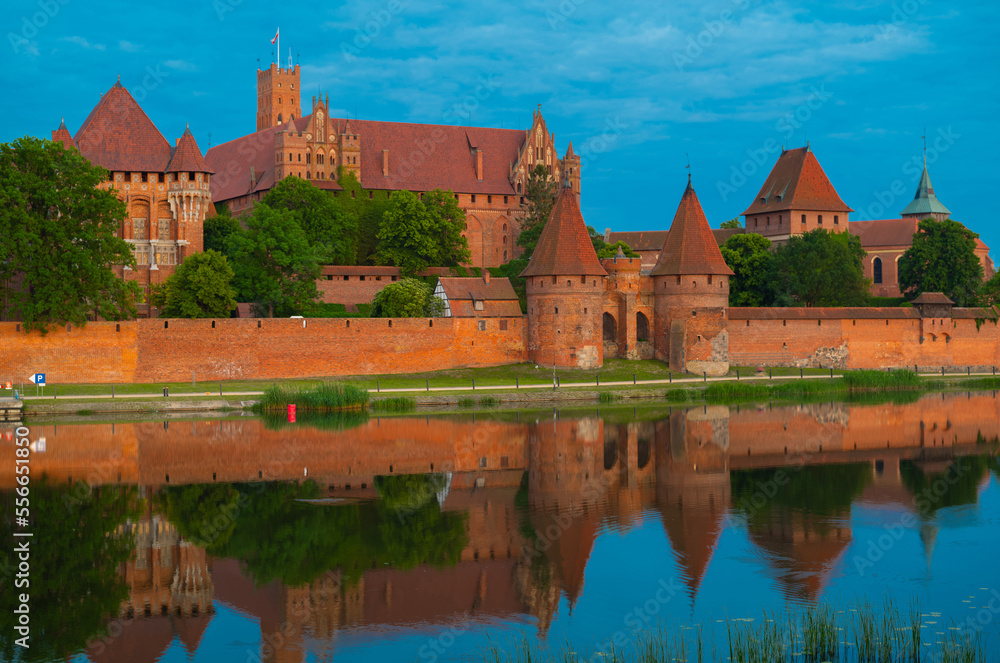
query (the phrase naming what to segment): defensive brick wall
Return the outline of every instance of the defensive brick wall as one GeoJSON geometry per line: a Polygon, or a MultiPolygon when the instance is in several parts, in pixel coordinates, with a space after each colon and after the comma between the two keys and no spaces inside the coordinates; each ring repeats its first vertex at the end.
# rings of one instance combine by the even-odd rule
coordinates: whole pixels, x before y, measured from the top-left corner
{"type": "Polygon", "coordinates": [[[917,310],[908,308],[729,308],[729,359],[734,366],[751,366],[756,365],[860,369],[865,368],[911,368],[916,365],[922,370],[944,367],[969,367],[982,369],[997,365],[999,336],[997,323],[984,319],[986,313],[977,309],[954,309],[953,318],[921,318],[917,310]]]}
{"type": "Polygon", "coordinates": [[[50,331],[47,335],[23,333],[17,323],[0,323],[0,380],[21,383],[34,373],[45,373],[48,384],[130,382],[179,382],[193,379],[204,380],[295,378],[363,374],[402,373],[527,362],[524,317],[486,319],[441,318],[385,319],[159,319],[124,322],[92,322],[83,327],[68,326],[50,331]]]}

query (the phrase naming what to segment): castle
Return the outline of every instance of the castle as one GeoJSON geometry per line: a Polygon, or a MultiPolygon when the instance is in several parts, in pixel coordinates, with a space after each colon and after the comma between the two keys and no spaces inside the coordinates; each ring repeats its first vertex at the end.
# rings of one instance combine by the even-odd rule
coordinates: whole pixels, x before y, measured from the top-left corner
{"type": "Polygon", "coordinates": [[[258,99],[256,132],[214,147],[206,152],[206,162],[217,172],[211,183],[212,201],[227,204],[234,214],[247,213],[278,181],[293,174],[322,189],[337,192],[343,189],[337,181],[338,171],[353,174],[372,197],[386,197],[394,191],[408,190],[419,194],[436,189],[451,190],[466,215],[466,237],[469,244],[472,266],[487,267],[504,264],[522,252],[515,244],[521,229],[523,194],[529,172],[542,164],[555,181],[567,181],[576,193],[580,193],[580,158],[570,145],[561,160],[556,151],[554,134],[549,131],[540,110],[534,111],[531,128],[524,130],[387,122],[330,117],[329,97],[312,97],[310,114],[303,116],[299,65],[283,69],[274,64],[257,72],[258,99]]]}

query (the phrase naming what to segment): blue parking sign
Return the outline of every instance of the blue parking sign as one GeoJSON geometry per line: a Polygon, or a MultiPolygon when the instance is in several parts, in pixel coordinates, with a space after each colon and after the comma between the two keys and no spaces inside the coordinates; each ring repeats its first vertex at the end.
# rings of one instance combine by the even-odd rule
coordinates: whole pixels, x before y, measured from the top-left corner
{"type": "Polygon", "coordinates": [[[46,381],[44,373],[37,373],[33,375],[33,380],[35,384],[41,386],[45,386],[46,381]]]}

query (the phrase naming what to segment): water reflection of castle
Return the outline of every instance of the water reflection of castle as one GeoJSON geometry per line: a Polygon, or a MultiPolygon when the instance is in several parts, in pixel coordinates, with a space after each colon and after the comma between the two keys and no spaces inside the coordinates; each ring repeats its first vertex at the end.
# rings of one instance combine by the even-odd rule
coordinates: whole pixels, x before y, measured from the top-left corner
{"type": "MultiPolygon", "coordinates": [[[[677,409],[660,421],[612,423],[596,416],[578,419],[547,417],[529,421],[404,419],[375,420],[349,431],[323,431],[307,427],[271,431],[255,420],[126,424],[40,428],[49,440],[45,456],[36,456],[39,469],[63,480],[71,475],[97,483],[136,482],[150,492],[169,484],[301,478],[305,472],[332,496],[375,496],[375,476],[450,471],[453,481],[440,509],[465,514],[468,542],[453,568],[419,567],[416,572],[372,567],[352,584],[334,569],[299,587],[274,581],[259,587],[242,572],[237,559],[215,559],[177,534],[176,527],[151,510],[135,525],[136,553],[124,572],[131,591],[121,613],[129,625],[95,660],[155,660],[176,638],[193,653],[220,603],[254,617],[260,623],[262,661],[302,661],[306,653],[332,652],[341,628],[379,624],[438,631],[450,624],[531,615],[544,633],[566,599],[570,611],[584,589],[586,565],[601,529],[626,529],[650,517],[661,518],[691,602],[695,600],[728,517],[745,524],[751,543],[767,552],[768,572],[788,597],[816,601],[851,541],[850,508],[856,501],[915,511],[915,495],[901,468],[940,472],[956,457],[977,452],[976,440],[998,436],[998,399],[988,396],[937,396],[909,405],[852,406],[839,404],[770,407],[677,409]],[[756,508],[754,498],[773,489],[762,485],[781,467],[823,467],[832,464],[848,468],[840,479],[853,490],[804,509],[768,496],[766,508],[756,508]]],[[[929,521],[920,532],[929,553],[935,533],[929,521]]],[[[0,475],[0,485],[11,486],[13,478],[0,475]]]]}

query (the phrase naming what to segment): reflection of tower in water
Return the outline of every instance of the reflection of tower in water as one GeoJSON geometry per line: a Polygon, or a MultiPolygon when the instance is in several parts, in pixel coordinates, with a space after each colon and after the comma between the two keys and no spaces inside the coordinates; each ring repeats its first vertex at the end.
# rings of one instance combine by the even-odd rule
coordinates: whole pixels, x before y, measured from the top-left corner
{"type": "Polygon", "coordinates": [[[708,406],[687,410],[673,411],[668,419],[657,422],[655,430],[656,498],[664,526],[677,560],[680,575],[687,588],[692,607],[723,528],[730,499],[729,448],[729,408],[708,406]]]}

